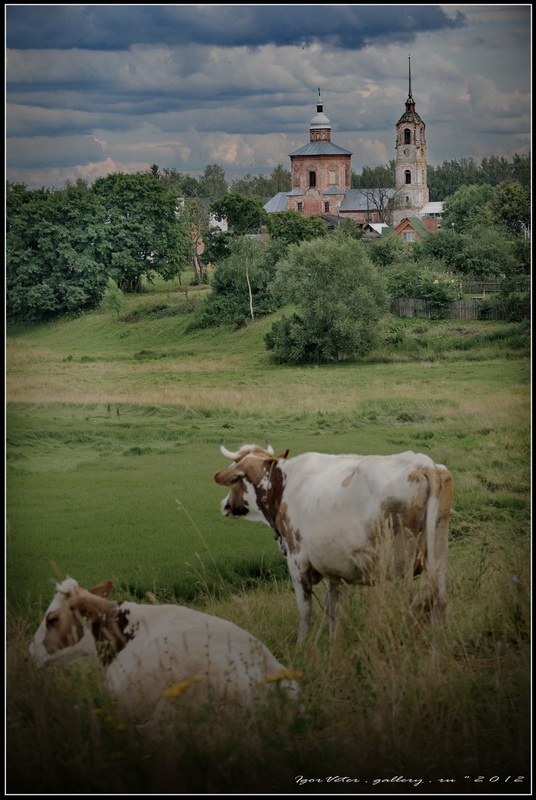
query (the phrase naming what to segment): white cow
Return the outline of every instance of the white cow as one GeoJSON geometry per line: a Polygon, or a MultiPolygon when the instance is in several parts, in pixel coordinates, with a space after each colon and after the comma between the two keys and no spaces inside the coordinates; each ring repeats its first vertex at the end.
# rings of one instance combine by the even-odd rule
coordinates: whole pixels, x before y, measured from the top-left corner
{"type": "Polygon", "coordinates": [[[104,666],[106,687],[134,719],[140,722],[165,718],[174,699],[186,691],[191,699],[233,700],[249,706],[279,686],[286,697],[297,699],[299,692],[295,678],[300,674],[289,672],[257,638],[229,621],[182,606],[169,604],[153,605],[107,599],[113,584],[104,582],[90,590],[81,589],[75,579],[69,578],[56,586],[56,593],[29,647],[29,653],[38,665],[70,664],[90,657],[104,666]]]}
{"type": "Polygon", "coordinates": [[[237,452],[230,452],[222,444],[221,453],[233,462],[229,468],[215,473],[216,483],[231,489],[220,505],[225,517],[261,521],[274,529],[281,551],[286,557],[296,596],[299,614],[299,642],[306,634],[310,624],[312,586],[325,577],[330,584],[324,607],[329,618],[331,635],[335,634],[338,602],[342,584],[372,584],[377,573],[382,529],[391,526],[397,571],[402,574],[410,559],[414,576],[425,570],[428,583],[428,606],[434,620],[442,620],[446,599],[446,577],[448,526],[453,489],[451,473],[443,466],[435,464],[428,456],[409,452],[389,456],[331,455],[309,452],[287,460],[288,451],[276,458],[272,446],[243,445],[237,452]]]}

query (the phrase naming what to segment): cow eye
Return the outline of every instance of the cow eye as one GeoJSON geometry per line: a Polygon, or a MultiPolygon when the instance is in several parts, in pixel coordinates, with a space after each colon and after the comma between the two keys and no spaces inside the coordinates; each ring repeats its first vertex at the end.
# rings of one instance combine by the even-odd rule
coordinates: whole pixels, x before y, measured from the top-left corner
{"type": "Polygon", "coordinates": [[[51,627],[55,625],[59,620],[59,616],[56,615],[47,617],[46,624],[47,627],[51,627]]]}

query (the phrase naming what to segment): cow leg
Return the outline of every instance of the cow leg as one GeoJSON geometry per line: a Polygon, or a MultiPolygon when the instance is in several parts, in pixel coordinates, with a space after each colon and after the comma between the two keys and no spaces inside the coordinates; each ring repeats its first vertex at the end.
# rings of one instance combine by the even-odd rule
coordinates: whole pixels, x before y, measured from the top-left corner
{"type": "Polygon", "coordinates": [[[300,570],[296,564],[289,561],[289,568],[295,593],[298,610],[299,619],[298,642],[302,642],[308,632],[310,623],[312,596],[312,581],[307,570],[300,570]]]}
{"type": "Polygon", "coordinates": [[[429,603],[432,624],[436,632],[444,622],[446,605],[446,576],[448,545],[448,527],[452,496],[452,478],[448,470],[438,468],[430,481],[431,487],[431,497],[428,503],[427,534],[427,566],[429,589],[429,603]]]}
{"type": "Polygon", "coordinates": [[[339,600],[342,589],[340,582],[336,581],[330,581],[328,590],[325,597],[324,609],[329,621],[331,639],[335,637],[338,617],[337,613],[339,600]]]}

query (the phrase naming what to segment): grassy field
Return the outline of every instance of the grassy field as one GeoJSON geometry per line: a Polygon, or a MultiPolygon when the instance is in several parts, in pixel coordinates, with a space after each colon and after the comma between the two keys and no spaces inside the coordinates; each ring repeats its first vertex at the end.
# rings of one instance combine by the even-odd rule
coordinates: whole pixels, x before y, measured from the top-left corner
{"type": "Polygon", "coordinates": [[[261,320],[244,328],[186,332],[192,306],[201,305],[206,288],[181,292],[162,282],[129,302],[121,314],[101,311],[45,325],[10,330],[7,339],[7,468],[7,789],[14,793],[423,793],[453,794],[528,793],[530,769],[530,364],[527,325],[479,321],[385,320],[385,344],[364,363],[301,368],[272,366],[262,340],[273,319],[261,320]],[[455,482],[448,578],[450,606],[440,657],[432,652],[427,628],[416,626],[400,585],[347,588],[340,637],[331,649],[320,608],[314,610],[314,630],[306,643],[296,648],[297,614],[286,568],[268,527],[221,518],[218,505],[224,493],[212,476],[227,463],[218,451],[222,438],[231,450],[245,442],[270,440],[276,452],[392,453],[407,449],[425,452],[451,469],[455,482]],[[246,715],[240,709],[181,711],[177,725],[156,748],[122,718],[103,690],[101,674],[75,669],[38,671],[26,659],[27,645],[52,594],[51,580],[67,573],[87,587],[108,579],[115,581],[114,596],[144,601],[150,591],[161,601],[185,603],[237,622],[262,639],[285,665],[302,670],[303,714],[275,708],[270,713],[246,715]]]}

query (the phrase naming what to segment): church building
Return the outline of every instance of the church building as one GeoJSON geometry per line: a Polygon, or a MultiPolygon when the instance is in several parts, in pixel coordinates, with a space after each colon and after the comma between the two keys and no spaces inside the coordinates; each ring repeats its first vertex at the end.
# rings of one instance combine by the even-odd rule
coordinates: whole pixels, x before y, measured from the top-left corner
{"type": "Polygon", "coordinates": [[[292,183],[291,193],[279,192],[265,207],[268,212],[293,209],[306,216],[328,214],[338,214],[346,193],[351,187],[351,152],[331,142],[331,124],[324,112],[319,89],[316,113],[310,121],[310,139],[309,143],[290,154],[292,183]]]}
{"type": "Polygon", "coordinates": [[[425,125],[420,116],[415,110],[415,102],[412,96],[411,81],[411,62],[409,62],[409,93],[406,102],[406,109],[396,125],[396,152],[395,167],[397,196],[392,223],[395,227],[405,218],[419,216],[419,212],[429,203],[429,192],[427,184],[427,171],[425,125]]]}
{"type": "Polygon", "coordinates": [[[320,215],[337,224],[345,218],[352,219],[363,227],[378,223],[396,226],[403,218],[418,216],[420,211],[428,202],[425,125],[416,111],[411,88],[411,63],[409,63],[409,93],[406,102],[406,109],[396,125],[395,162],[396,188],[351,189],[351,159],[352,153],[331,141],[331,122],[324,112],[319,89],[316,113],[310,121],[310,142],[289,155],[291,163],[292,191],[280,192],[263,206],[268,213],[293,209],[305,216],[320,215]]]}

